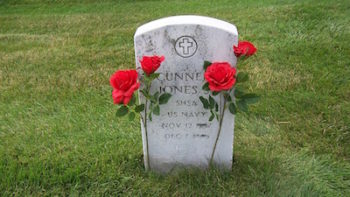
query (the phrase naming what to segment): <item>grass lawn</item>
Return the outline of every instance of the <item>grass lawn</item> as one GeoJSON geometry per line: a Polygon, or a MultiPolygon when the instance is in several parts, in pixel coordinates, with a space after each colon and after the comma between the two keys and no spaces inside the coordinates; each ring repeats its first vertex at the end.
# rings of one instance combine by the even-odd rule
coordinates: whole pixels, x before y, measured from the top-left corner
{"type": "Polygon", "coordinates": [[[27,0],[23,1],[0,0],[0,196],[49,195],[112,195],[123,194],[133,196],[297,196],[350,196],[350,0],[339,1],[249,0],[234,1],[228,0],[128,1],[72,1],[68,0],[46,1],[27,0]],[[195,14],[215,17],[235,24],[239,31],[239,39],[252,41],[258,47],[258,53],[247,65],[238,69],[248,72],[251,77],[248,88],[262,97],[259,103],[253,106],[249,114],[240,113],[236,117],[234,152],[235,162],[231,172],[189,170],[169,176],[162,176],[144,171],[141,138],[139,121],[129,122],[115,117],[116,107],[112,104],[111,89],[108,78],[117,69],[134,67],[133,35],[137,27],[149,21],[163,17],[181,14],[195,14]]]}

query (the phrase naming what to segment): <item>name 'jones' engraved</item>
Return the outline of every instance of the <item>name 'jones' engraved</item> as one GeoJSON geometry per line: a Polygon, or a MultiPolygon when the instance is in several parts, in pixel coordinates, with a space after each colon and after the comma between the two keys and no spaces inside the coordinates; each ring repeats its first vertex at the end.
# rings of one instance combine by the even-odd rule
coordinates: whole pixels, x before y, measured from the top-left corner
{"type": "MultiPolygon", "coordinates": [[[[204,80],[203,76],[203,72],[194,72],[190,73],[186,72],[180,73],[175,73],[167,72],[165,73],[160,73],[158,80],[163,81],[187,81],[185,82],[192,81],[198,81],[202,82],[204,80]]],[[[199,85],[188,85],[178,86],[174,85],[172,86],[163,86],[159,87],[160,89],[160,93],[165,92],[167,92],[173,94],[179,93],[186,94],[196,94],[200,91],[200,87],[197,86],[199,85]]]]}

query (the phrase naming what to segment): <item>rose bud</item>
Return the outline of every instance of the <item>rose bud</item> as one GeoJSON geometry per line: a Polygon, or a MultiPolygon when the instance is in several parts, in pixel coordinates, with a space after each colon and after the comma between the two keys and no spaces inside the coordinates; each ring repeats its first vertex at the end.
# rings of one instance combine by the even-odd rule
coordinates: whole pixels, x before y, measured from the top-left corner
{"type": "Polygon", "coordinates": [[[245,56],[249,57],[250,56],[254,54],[257,50],[253,44],[247,41],[239,41],[238,46],[233,46],[234,52],[236,56],[236,57],[245,56]]]}
{"type": "Polygon", "coordinates": [[[160,64],[164,61],[165,57],[163,56],[143,56],[142,60],[140,60],[141,66],[143,70],[147,75],[148,77],[151,73],[152,75],[160,66],[160,64]]]}

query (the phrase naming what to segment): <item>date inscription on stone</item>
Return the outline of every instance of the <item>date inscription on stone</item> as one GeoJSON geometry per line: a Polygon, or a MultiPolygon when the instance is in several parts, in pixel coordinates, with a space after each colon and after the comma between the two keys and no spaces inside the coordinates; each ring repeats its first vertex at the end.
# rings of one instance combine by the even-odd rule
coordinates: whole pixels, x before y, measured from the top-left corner
{"type": "MultiPolygon", "coordinates": [[[[202,86],[205,82],[203,65],[204,61],[229,62],[232,66],[237,62],[233,50],[233,45],[238,45],[238,34],[235,26],[224,21],[212,18],[199,16],[176,16],[156,20],[139,27],[134,36],[136,69],[141,75],[142,69],[139,61],[144,56],[162,55],[166,58],[156,72],[160,76],[152,82],[151,92],[152,96],[156,91],[162,93],[166,92],[172,95],[167,105],[162,105],[159,116],[153,115],[153,120],[147,122],[147,138],[145,126],[141,122],[144,155],[149,154],[150,169],[160,172],[169,172],[178,167],[196,167],[207,168],[217,136],[219,125],[218,120],[208,121],[211,113],[204,108],[199,98],[201,96],[208,97],[209,92],[202,90],[202,86]]],[[[231,169],[232,163],[234,124],[234,116],[227,111],[223,120],[220,136],[217,141],[217,148],[213,159],[214,163],[222,166],[226,169],[231,169]]],[[[223,100],[217,95],[214,99],[219,103],[223,100]]],[[[219,106],[219,111],[228,110],[219,106]]]]}

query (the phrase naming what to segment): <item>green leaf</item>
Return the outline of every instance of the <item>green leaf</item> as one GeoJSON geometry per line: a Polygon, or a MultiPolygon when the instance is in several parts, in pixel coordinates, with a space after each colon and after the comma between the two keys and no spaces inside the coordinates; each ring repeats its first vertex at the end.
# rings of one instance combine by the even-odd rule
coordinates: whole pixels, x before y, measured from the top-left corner
{"type": "Polygon", "coordinates": [[[208,61],[204,61],[203,69],[206,70],[208,66],[210,66],[212,63],[208,61]]]}
{"type": "Polygon", "coordinates": [[[253,93],[251,93],[243,95],[242,99],[248,104],[253,104],[257,102],[258,102],[258,101],[260,97],[257,95],[253,93]]]}
{"type": "Polygon", "coordinates": [[[213,109],[214,108],[216,103],[214,99],[212,99],[214,98],[209,95],[209,101],[210,109],[213,109]]]}
{"type": "Polygon", "coordinates": [[[159,105],[156,105],[154,106],[152,111],[154,112],[152,113],[158,116],[160,115],[160,109],[159,105]]]}
{"type": "Polygon", "coordinates": [[[133,121],[135,117],[135,113],[133,112],[132,112],[131,113],[130,112],[128,116],[129,120],[129,121],[133,121]]]}
{"type": "Polygon", "coordinates": [[[209,83],[208,82],[206,83],[202,86],[202,89],[206,91],[210,91],[209,87],[209,83]]]}
{"type": "Polygon", "coordinates": [[[214,96],[218,95],[220,92],[213,91],[212,94],[214,96]]]}
{"type": "Polygon", "coordinates": [[[135,95],[132,95],[132,97],[128,104],[129,106],[133,106],[135,104],[136,100],[136,99],[135,95]]]}
{"type": "Polygon", "coordinates": [[[241,72],[239,72],[236,77],[236,79],[237,83],[241,83],[247,81],[248,81],[249,77],[247,73],[241,72]]]}
{"type": "Polygon", "coordinates": [[[211,109],[211,115],[209,119],[209,121],[212,121],[215,117],[215,115],[211,109]]]}
{"type": "Polygon", "coordinates": [[[145,96],[146,92],[144,89],[140,89],[139,91],[145,96]]]}
{"type": "Polygon", "coordinates": [[[149,96],[148,92],[145,92],[147,91],[143,89],[139,91],[144,95],[142,96],[146,97],[148,99],[150,99],[150,94],[149,96]]]}
{"type": "Polygon", "coordinates": [[[121,117],[126,115],[128,112],[128,108],[125,106],[123,105],[117,110],[116,115],[117,117],[121,117]]]}
{"type": "Polygon", "coordinates": [[[150,97],[147,99],[151,102],[149,103],[157,103],[157,99],[155,97],[159,96],[157,94],[157,93],[160,94],[157,92],[153,95],[150,94],[150,97]]]}
{"type": "Polygon", "coordinates": [[[209,109],[209,103],[207,99],[206,99],[202,96],[199,97],[199,98],[202,103],[204,108],[207,109],[209,109]]]}
{"type": "Polygon", "coordinates": [[[163,93],[159,98],[159,104],[166,104],[168,102],[172,95],[169,93],[163,93]]]}
{"type": "Polygon", "coordinates": [[[147,115],[149,116],[149,120],[152,121],[152,113],[151,112],[147,115]]]}
{"type": "Polygon", "coordinates": [[[229,110],[233,115],[237,113],[237,109],[235,104],[234,103],[230,103],[229,106],[229,110]]]}
{"type": "Polygon", "coordinates": [[[136,113],[143,111],[145,106],[144,104],[140,104],[141,105],[137,105],[135,108],[135,112],[138,112],[136,113]]]}
{"type": "Polygon", "coordinates": [[[160,74],[158,73],[153,73],[148,76],[146,77],[151,81],[159,77],[160,74]]]}
{"type": "Polygon", "coordinates": [[[151,74],[152,78],[158,78],[160,75],[160,73],[155,73],[151,74]]]}
{"type": "Polygon", "coordinates": [[[237,105],[238,109],[244,112],[248,112],[248,106],[246,102],[244,101],[246,100],[239,100],[237,103],[237,105]]]}
{"type": "Polygon", "coordinates": [[[249,93],[245,94],[241,97],[244,98],[253,98],[260,97],[256,94],[254,93],[249,93]]]}
{"type": "Polygon", "coordinates": [[[157,103],[159,94],[158,90],[157,92],[155,92],[152,96],[151,95],[149,99],[151,103],[157,103]]]}
{"type": "Polygon", "coordinates": [[[219,109],[217,102],[215,105],[215,111],[218,112],[219,111],[218,107],[219,109]]]}
{"type": "Polygon", "coordinates": [[[226,101],[231,102],[232,100],[232,99],[229,93],[227,92],[224,93],[224,99],[225,97],[226,101]]]}
{"type": "Polygon", "coordinates": [[[160,93],[158,91],[154,93],[156,94],[153,95],[154,100],[158,100],[159,95],[160,93]]]}
{"type": "Polygon", "coordinates": [[[237,98],[242,98],[244,94],[243,90],[240,89],[236,87],[235,89],[234,96],[237,98]]]}

